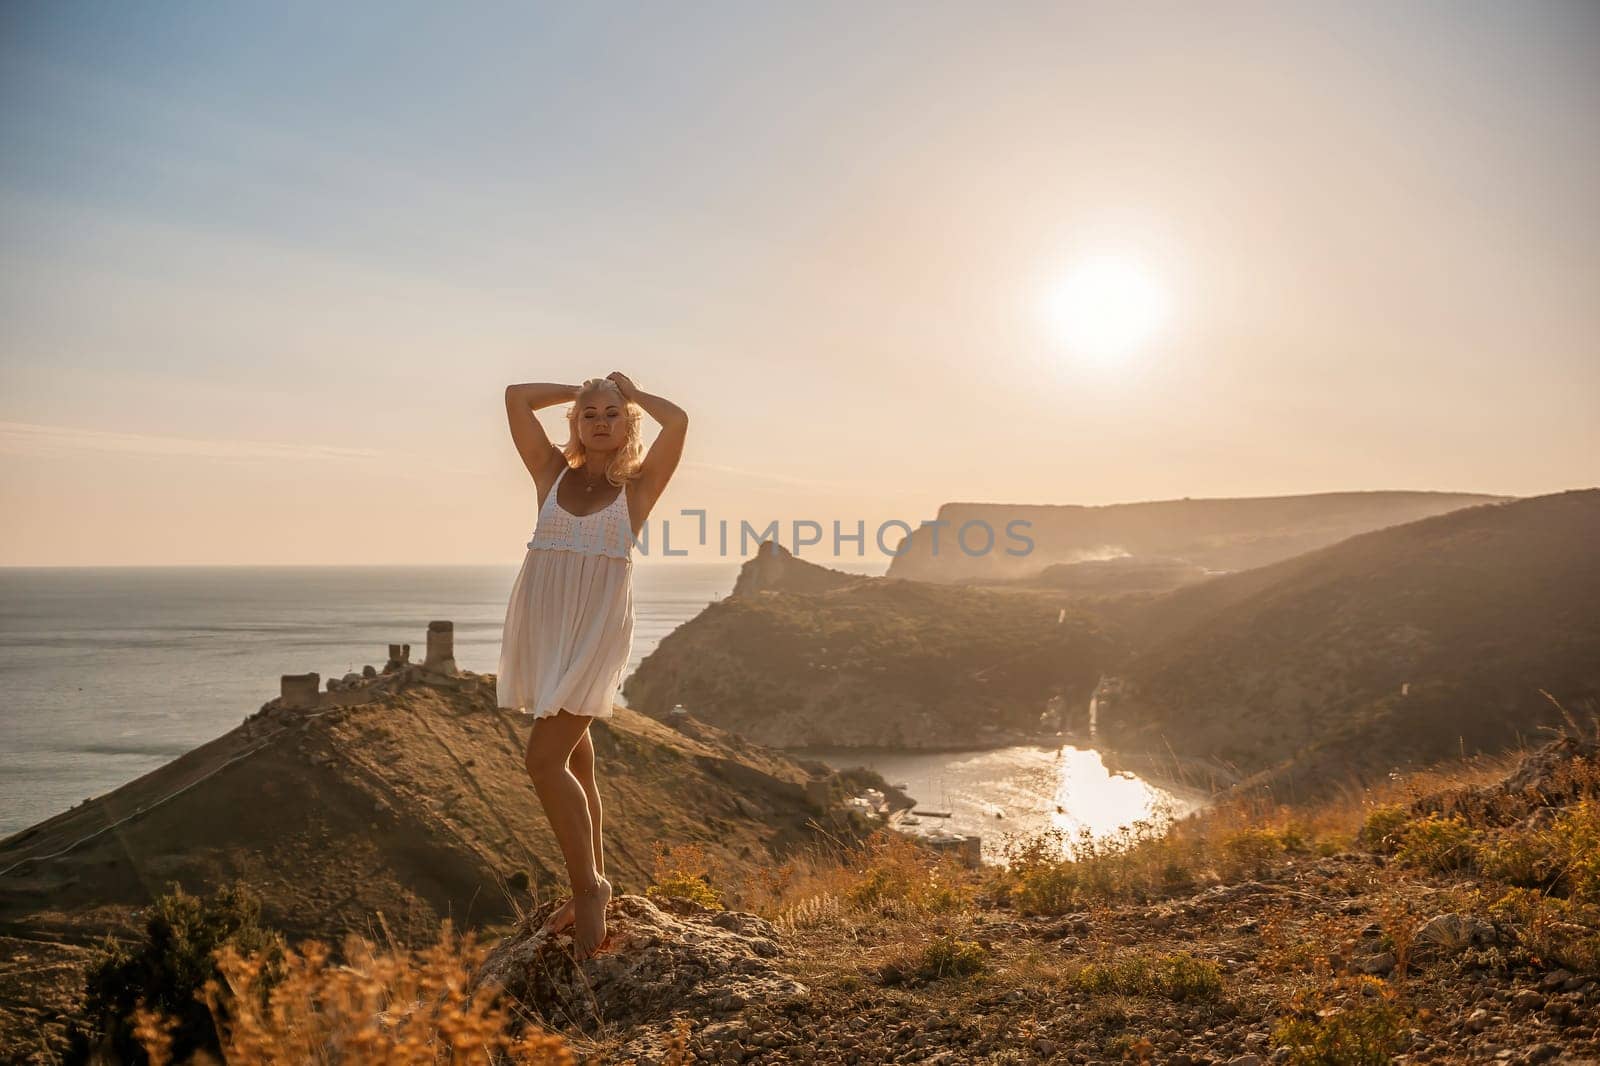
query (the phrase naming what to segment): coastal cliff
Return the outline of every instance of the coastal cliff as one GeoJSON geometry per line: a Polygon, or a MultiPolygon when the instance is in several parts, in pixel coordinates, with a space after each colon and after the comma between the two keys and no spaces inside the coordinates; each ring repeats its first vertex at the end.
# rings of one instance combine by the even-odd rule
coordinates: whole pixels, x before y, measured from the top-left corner
{"type": "Polygon", "coordinates": [[[974,589],[842,574],[802,562],[774,544],[744,565],[735,595],[714,603],[666,637],[626,681],[623,691],[630,705],[660,716],[680,704],[698,717],[774,747],[834,746],[953,750],[1056,731],[1062,707],[1085,705],[1100,673],[1116,653],[1116,640],[1101,624],[1071,606],[1069,597],[1047,591],[974,589]]]}

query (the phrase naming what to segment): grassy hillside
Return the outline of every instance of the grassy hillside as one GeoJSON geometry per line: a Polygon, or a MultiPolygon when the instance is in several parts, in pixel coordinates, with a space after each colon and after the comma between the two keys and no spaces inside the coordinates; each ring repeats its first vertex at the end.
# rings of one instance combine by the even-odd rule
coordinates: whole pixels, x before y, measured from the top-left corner
{"type": "Polygon", "coordinates": [[[1263,771],[1284,797],[1311,794],[1350,769],[1379,775],[1393,768],[1421,765],[1457,752],[1501,751],[1562,721],[1543,689],[1580,710],[1600,692],[1600,490],[1584,490],[1474,507],[1360,535],[1290,560],[1194,585],[1149,601],[1128,621],[1129,634],[1145,649],[1121,669],[1126,691],[1099,723],[1102,737],[1115,748],[1175,751],[1232,763],[1250,774],[1263,771]]]}
{"type": "MultiPolygon", "coordinates": [[[[90,951],[102,935],[134,936],[153,901],[174,881],[190,893],[207,894],[242,880],[260,894],[263,922],[290,936],[337,942],[348,933],[372,933],[376,914],[402,943],[429,944],[446,917],[459,929],[491,925],[514,917],[518,904],[567,892],[566,865],[523,763],[529,725],[495,707],[493,675],[470,674],[434,682],[411,667],[367,681],[371,702],[307,712],[270,702],[235,729],[140,778],[0,841],[0,996],[0,1032],[50,1016],[71,999],[90,951]]],[[[655,873],[656,846],[697,845],[719,864],[767,863],[817,838],[815,824],[844,839],[855,830],[818,812],[805,795],[805,784],[829,770],[750,745],[700,721],[679,722],[676,729],[620,706],[614,718],[591,725],[605,822],[606,872],[619,891],[642,891],[655,873]]]]}

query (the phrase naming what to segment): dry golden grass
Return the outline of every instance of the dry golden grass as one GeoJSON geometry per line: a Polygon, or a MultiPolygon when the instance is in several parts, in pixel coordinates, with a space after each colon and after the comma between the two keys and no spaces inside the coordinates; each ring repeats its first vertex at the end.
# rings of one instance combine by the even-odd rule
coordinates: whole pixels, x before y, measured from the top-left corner
{"type": "MultiPolygon", "coordinates": [[[[563,1038],[530,1024],[513,1037],[514,1007],[485,987],[468,994],[467,982],[489,950],[473,938],[456,938],[447,919],[436,944],[415,954],[392,943],[383,951],[353,933],[344,943],[344,962],[334,963],[327,945],[313,939],[285,953],[283,979],[264,992],[259,981],[262,965],[259,956],[244,956],[226,944],[215,959],[223,980],[208,980],[204,991],[228,1066],[267,1066],[290,1062],[301,1064],[470,1064],[513,1063],[522,1066],[573,1066],[577,1060],[563,1038]]],[[[175,1022],[142,1008],[136,1013],[137,1033],[154,1066],[170,1063],[170,1032],[175,1022]]],[[[204,1054],[193,1057],[190,1064],[213,1062],[204,1054]]]]}
{"type": "MultiPolygon", "coordinates": [[[[1116,1013],[1118,997],[1136,993],[1201,1000],[1219,996],[1222,982],[1212,963],[1177,952],[1150,956],[1111,949],[1085,966],[1027,950],[994,955],[971,929],[979,899],[988,896],[1029,914],[1087,910],[1100,928],[1112,907],[1193,892],[1196,887],[1264,876],[1292,856],[1313,858],[1364,847],[1394,855],[1386,866],[1344,864],[1336,875],[1350,892],[1371,897],[1372,913],[1395,957],[1395,980],[1404,982],[1421,913],[1411,899],[1415,876],[1443,873],[1472,878],[1439,891],[1464,911],[1512,920],[1521,955],[1580,969],[1600,966],[1600,770],[1577,763],[1562,770],[1563,807],[1540,822],[1472,821],[1471,789],[1503,779],[1528,749],[1473,759],[1363,788],[1349,786],[1334,801],[1294,808],[1258,795],[1226,798],[1163,831],[1141,822],[1110,838],[1067,841],[1062,834],[1039,834],[1013,843],[1006,867],[968,872],[954,857],[883,830],[854,846],[830,838],[787,859],[730,878],[698,846],[656,847],[655,893],[759,913],[790,934],[852,942],[860,949],[845,959],[829,952],[831,979],[859,982],[867,970],[924,983],[1018,981],[1095,992],[1096,1009],[1116,1013]],[[1417,800],[1457,794],[1467,797],[1461,810],[1420,810],[1417,800]]],[[[313,941],[288,957],[288,977],[263,997],[252,988],[258,963],[227,952],[218,959],[227,987],[207,986],[228,1063],[573,1063],[575,1054],[561,1038],[531,1026],[515,1039],[511,1008],[463,991],[486,948],[453,940],[447,925],[438,945],[415,957],[393,948],[381,953],[356,936],[345,945],[347,964],[329,966],[327,949],[313,941]]],[[[1354,946],[1350,925],[1327,913],[1304,914],[1289,898],[1260,901],[1258,965],[1287,977],[1303,993],[1285,1019],[1284,1039],[1340,1062],[1384,1061],[1402,1018],[1388,985],[1369,978],[1337,976],[1335,968],[1354,946]]],[[[137,1035],[158,1066],[169,1062],[168,1021],[142,1012],[137,1035]]],[[[687,1032],[681,1028],[669,1041],[668,1063],[686,1059],[687,1032]]]]}
{"type": "Polygon", "coordinates": [[[758,867],[729,892],[739,909],[756,913],[786,928],[811,928],[848,917],[891,919],[958,912],[972,905],[980,883],[954,856],[936,851],[905,835],[878,830],[858,844],[850,845],[831,840],[798,853],[780,865],[758,867]]]}

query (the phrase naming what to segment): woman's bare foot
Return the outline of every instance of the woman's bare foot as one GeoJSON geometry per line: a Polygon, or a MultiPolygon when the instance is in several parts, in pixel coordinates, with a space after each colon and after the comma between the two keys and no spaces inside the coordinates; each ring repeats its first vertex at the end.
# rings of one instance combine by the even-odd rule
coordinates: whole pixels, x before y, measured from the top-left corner
{"type": "Polygon", "coordinates": [[[612,895],[612,885],[605,877],[601,876],[593,886],[575,891],[574,898],[575,904],[574,937],[579,959],[585,959],[595,954],[606,939],[607,931],[605,916],[605,909],[612,895]]]}
{"type": "MultiPolygon", "coordinates": [[[[571,925],[575,917],[575,901],[574,897],[570,897],[548,917],[540,928],[541,934],[548,936],[552,935],[571,925]]],[[[603,872],[596,876],[604,877],[603,872]]]]}
{"type": "Polygon", "coordinates": [[[560,931],[573,923],[575,912],[575,900],[570,897],[559,908],[550,915],[541,927],[541,933],[548,936],[560,931]]]}

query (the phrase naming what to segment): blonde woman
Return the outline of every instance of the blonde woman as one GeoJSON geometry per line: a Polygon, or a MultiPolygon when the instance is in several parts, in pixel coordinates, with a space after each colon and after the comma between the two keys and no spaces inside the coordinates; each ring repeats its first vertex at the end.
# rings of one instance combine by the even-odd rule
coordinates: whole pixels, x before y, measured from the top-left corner
{"type": "Polygon", "coordinates": [[[594,718],[609,718],[631,650],[633,629],[632,546],[678,465],[686,437],[687,414],[671,402],[641,391],[621,372],[573,385],[547,383],[510,385],[504,393],[512,438],[541,498],[537,524],[508,603],[497,675],[497,705],[532,717],[532,729],[525,756],[527,770],[559,843],[568,871],[573,896],[544,925],[548,933],[572,924],[579,959],[600,951],[607,937],[605,911],[613,887],[604,875],[600,799],[594,776],[594,751],[587,727],[594,718]],[[533,411],[567,399],[570,438],[560,450],[552,445],[533,411]],[[662,425],[657,438],[644,455],[640,409],[662,425]]]}

